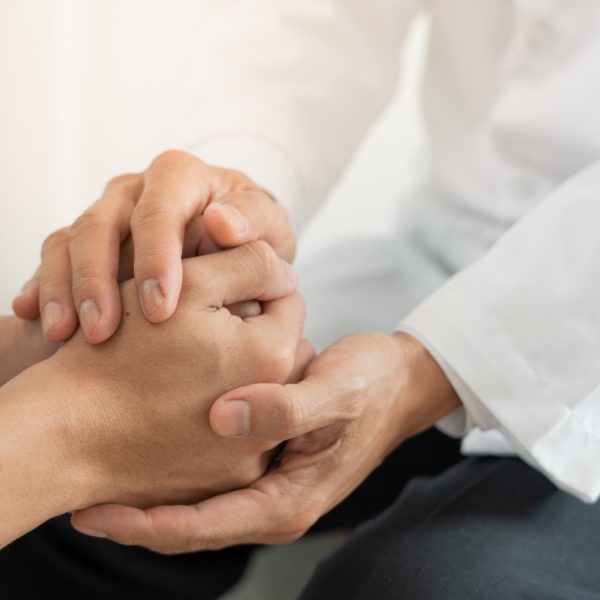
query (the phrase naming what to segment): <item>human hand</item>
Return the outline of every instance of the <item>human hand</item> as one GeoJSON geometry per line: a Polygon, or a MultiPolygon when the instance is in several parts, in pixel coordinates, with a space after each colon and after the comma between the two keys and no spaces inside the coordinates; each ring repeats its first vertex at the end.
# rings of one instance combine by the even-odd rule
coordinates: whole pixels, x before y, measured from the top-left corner
{"type": "Polygon", "coordinates": [[[268,383],[249,385],[226,393],[215,402],[210,412],[210,422],[215,431],[230,435],[234,423],[247,424],[247,432],[236,439],[268,443],[277,440],[289,439],[280,461],[261,478],[245,488],[217,496],[192,506],[160,506],[143,510],[117,505],[93,507],[76,513],[72,518],[73,526],[84,533],[104,535],[119,543],[141,545],[163,553],[179,553],[249,543],[287,543],[301,536],[323,515],[347,496],[405,439],[427,428],[458,405],[458,397],[440,368],[420,343],[408,335],[358,334],[341,339],[328,348],[308,366],[300,383],[284,385],[268,383]],[[240,400],[247,402],[240,418],[240,400]]]}
{"type": "Polygon", "coordinates": [[[14,313],[25,319],[41,318],[45,336],[53,342],[65,341],[74,333],[79,322],[89,343],[98,343],[106,340],[116,331],[122,315],[118,283],[134,276],[140,303],[147,319],[155,323],[162,322],[173,314],[179,298],[182,281],[181,259],[239,245],[254,240],[263,239],[285,260],[292,261],[295,251],[295,241],[286,210],[240,172],[209,166],[187,152],[168,151],[159,155],[145,172],[117,177],[109,182],[101,198],[79,217],[72,226],[59,230],[48,237],[43,245],[41,266],[13,303],[14,313]]]}
{"type": "Polygon", "coordinates": [[[47,341],[44,337],[38,322],[25,320],[10,316],[0,318],[0,386],[31,366],[51,356],[57,349],[59,345],[47,341]]]}
{"type": "MultiPolygon", "coordinates": [[[[72,449],[69,453],[86,493],[73,502],[72,509],[98,503],[117,502],[138,506],[195,500],[250,483],[264,474],[276,443],[248,438],[224,440],[210,430],[208,420],[210,405],[221,394],[242,384],[261,381],[286,382],[300,366],[295,364],[303,322],[303,302],[293,291],[296,281],[287,262],[280,260],[266,242],[252,242],[238,248],[184,261],[183,289],[178,307],[172,318],[158,325],[148,322],[139,309],[133,281],[121,285],[124,319],[116,335],[100,346],[87,345],[80,331],[51,358],[40,366],[48,386],[61,390],[62,401],[53,409],[66,417],[66,436],[72,449]],[[265,299],[281,298],[263,303],[263,314],[245,319],[231,314],[224,306],[251,298],[265,299]]],[[[301,346],[298,361],[306,361],[306,348],[301,346]]]]}

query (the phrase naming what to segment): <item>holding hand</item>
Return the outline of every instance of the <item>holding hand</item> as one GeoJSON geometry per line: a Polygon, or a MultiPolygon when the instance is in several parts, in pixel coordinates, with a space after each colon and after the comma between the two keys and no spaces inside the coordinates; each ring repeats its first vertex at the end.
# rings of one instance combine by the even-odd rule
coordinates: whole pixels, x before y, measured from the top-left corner
{"type": "Polygon", "coordinates": [[[458,397],[435,361],[417,341],[406,335],[359,334],[343,338],[328,348],[310,364],[299,384],[259,383],[228,392],[216,401],[209,414],[213,430],[229,436],[232,431],[244,429],[236,439],[267,443],[290,438],[279,463],[264,476],[244,489],[223,494],[192,506],[163,506],[143,510],[113,505],[94,507],[74,514],[73,525],[84,533],[99,532],[118,542],[145,546],[161,552],[184,552],[249,543],[284,543],[298,538],[324,514],[350,494],[403,440],[427,428],[458,405],[458,397]]]}
{"type": "Polygon", "coordinates": [[[108,183],[101,198],[69,227],[59,230],[48,237],[43,246],[41,267],[13,303],[15,313],[26,320],[41,317],[44,333],[48,340],[58,342],[68,339],[80,323],[88,343],[99,343],[109,338],[117,328],[122,315],[118,283],[135,276],[138,298],[146,318],[155,323],[162,322],[173,314],[178,302],[182,283],[181,259],[241,245],[252,240],[264,240],[285,260],[292,261],[295,250],[295,240],[286,211],[248,178],[239,172],[210,166],[190,154],[178,151],[167,151],[157,157],[144,173],[119,176],[108,183]]]}
{"type": "Polygon", "coordinates": [[[311,350],[300,342],[303,323],[303,303],[295,292],[296,278],[291,269],[265,242],[252,242],[241,247],[183,261],[183,285],[179,305],[171,319],[158,325],[148,322],[140,310],[133,280],[120,286],[124,317],[117,334],[100,346],[89,345],[80,331],[53,356],[10,381],[0,391],[0,456],[6,480],[12,483],[0,490],[0,507],[7,520],[0,517],[0,546],[48,518],[67,511],[99,503],[116,502],[143,507],[162,502],[190,502],[251,483],[264,474],[277,442],[249,438],[224,440],[209,429],[209,409],[215,398],[240,385],[265,381],[284,383],[298,376],[310,358],[311,350]],[[225,306],[256,298],[263,301],[262,314],[243,319],[231,313],[225,306]]]}

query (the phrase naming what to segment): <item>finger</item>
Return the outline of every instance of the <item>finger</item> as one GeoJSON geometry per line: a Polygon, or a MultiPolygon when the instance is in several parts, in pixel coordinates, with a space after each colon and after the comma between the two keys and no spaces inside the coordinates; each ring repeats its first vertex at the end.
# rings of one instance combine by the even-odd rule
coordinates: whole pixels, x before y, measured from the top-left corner
{"type": "Polygon", "coordinates": [[[209,419],[212,429],[218,434],[228,437],[233,429],[232,424],[243,408],[247,433],[246,437],[267,441],[292,439],[326,426],[352,420],[357,415],[357,407],[350,399],[354,394],[348,394],[347,385],[356,385],[351,381],[341,385],[337,382],[331,383],[325,374],[312,375],[309,368],[309,375],[299,383],[282,385],[269,383],[255,384],[236,389],[220,397],[211,407],[209,419]]]}
{"type": "Polygon", "coordinates": [[[216,252],[222,249],[210,237],[206,232],[204,221],[204,216],[198,213],[190,222],[186,228],[184,239],[183,257],[199,256],[216,252]]]}
{"type": "Polygon", "coordinates": [[[314,346],[307,340],[303,338],[300,341],[297,348],[294,365],[291,373],[286,383],[297,383],[301,380],[306,369],[310,363],[314,360],[316,353],[314,346]]]}
{"type": "Polygon", "coordinates": [[[223,247],[231,247],[238,246],[249,241],[260,239],[269,243],[280,257],[291,263],[295,253],[295,239],[289,218],[286,210],[263,191],[257,190],[238,190],[225,194],[209,204],[204,211],[204,220],[207,233],[216,244],[223,247]]]}
{"type": "Polygon", "coordinates": [[[13,310],[17,316],[23,319],[32,320],[36,319],[40,316],[39,305],[39,267],[32,278],[25,283],[21,291],[13,300],[12,306],[13,310]]]}
{"type": "Polygon", "coordinates": [[[256,301],[243,301],[230,305],[226,307],[232,315],[236,315],[243,319],[248,319],[262,314],[262,308],[260,303],[256,301]]]}
{"type": "Polygon", "coordinates": [[[45,336],[49,341],[56,342],[64,341],[73,334],[77,326],[77,317],[72,298],[71,281],[71,268],[68,244],[69,237],[66,229],[61,229],[50,235],[44,242],[42,248],[42,263],[39,274],[39,302],[42,326],[45,336]]]}
{"type": "Polygon", "coordinates": [[[314,522],[318,516],[314,509],[307,511],[302,508],[311,502],[311,496],[306,488],[300,491],[282,474],[276,471],[263,477],[259,485],[220,495],[192,506],[161,506],[144,510],[118,505],[108,505],[93,507],[76,512],[72,517],[72,525],[82,533],[98,537],[106,537],[120,544],[144,546],[159,552],[170,554],[221,548],[233,545],[249,543],[287,543],[302,535],[314,522]]]}
{"type": "Polygon", "coordinates": [[[181,263],[186,226],[198,212],[202,212],[207,204],[211,191],[207,173],[198,159],[183,152],[169,151],[160,155],[153,162],[145,174],[144,190],[132,215],[131,228],[135,251],[134,268],[136,284],[142,308],[147,318],[153,322],[160,322],[171,316],[177,304],[182,284],[182,267],[181,263]]]}
{"type": "MultiPolygon", "coordinates": [[[[305,306],[302,297],[297,293],[292,293],[282,298],[262,303],[262,314],[245,320],[250,325],[256,324],[260,333],[268,338],[269,351],[273,352],[276,347],[284,355],[279,358],[285,358],[289,363],[288,376],[294,364],[296,356],[296,351],[301,338],[305,316],[305,306]]],[[[272,355],[270,360],[277,360],[277,356],[272,355]]]]}
{"type": "Polygon", "coordinates": [[[79,217],[69,230],[70,243],[69,248],[71,262],[73,299],[78,311],[79,321],[89,343],[102,343],[113,334],[119,325],[121,314],[121,301],[118,283],[121,244],[129,235],[129,221],[141,188],[141,177],[136,175],[119,177],[108,184],[101,198],[79,217]]]}
{"type": "Polygon", "coordinates": [[[273,250],[266,242],[254,241],[240,247],[183,261],[186,296],[218,307],[230,305],[244,300],[269,300],[286,296],[297,288],[297,276],[289,264],[278,257],[273,250]]]}
{"type": "MultiPolygon", "coordinates": [[[[283,383],[290,380],[295,370],[299,369],[296,352],[301,336],[304,320],[304,304],[299,294],[292,294],[280,299],[263,304],[263,314],[245,320],[245,326],[251,328],[241,332],[240,339],[240,351],[251,357],[261,366],[257,380],[283,383]]],[[[224,437],[245,437],[250,433],[249,404],[242,395],[232,395],[216,409],[211,410],[211,427],[224,437]]],[[[277,443],[286,438],[262,436],[260,431],[256,439],[277,443]]]]}

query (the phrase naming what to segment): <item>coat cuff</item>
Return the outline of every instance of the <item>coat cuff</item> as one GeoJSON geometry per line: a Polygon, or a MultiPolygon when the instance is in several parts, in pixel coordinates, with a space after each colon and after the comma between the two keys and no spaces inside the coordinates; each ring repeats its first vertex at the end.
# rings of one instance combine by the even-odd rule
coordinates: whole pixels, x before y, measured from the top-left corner
{"type": "Polygon", "coordinates": [[[462,400],[464,413],[452,414],[437,424],[450,434],[461,435],[475,427],[485,430],[499,428],[522,459],[543,473],[560,488],[587,502],[595,502],[600,496],[600,474],[596,466],[600,463],[600,400],[600,390],[571,408],[540,391],[541,386],[534,370],[530,368],[525,357],[512,345],[501,324],[474,302],[446,284],[422,303],[400,323],[398,329],[416,337],[428,350],[440,365],[462,400]]]}

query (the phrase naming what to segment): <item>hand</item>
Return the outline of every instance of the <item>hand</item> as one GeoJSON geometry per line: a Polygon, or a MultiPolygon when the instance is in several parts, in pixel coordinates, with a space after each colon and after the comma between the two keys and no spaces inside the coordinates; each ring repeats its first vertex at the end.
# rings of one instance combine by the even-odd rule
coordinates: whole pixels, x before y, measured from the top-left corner
{"type": "Polygon", "coordinates": [[[303,303],[293,291],[296,281],[287,262],[280,260],[266,242],[253,242],[238,248],[184,261],[182,297],[173,318],[156,326],[146,320],[138,307],[133,281],[121,285],[124,319],[117,333],[100,347],[87,344],[81,331],[63,345],[55,355],[12,380],[0,390],[0,463],[3,469],[0,484],[0,544],[58,513],[100,503],[119,502],[140,507],[161,502],[189,502],[251,483],[264,473],[277,443],[251,439],[222,439],[210,430],[208,416],[212,401],[231,388],[257,381],[284,382],[297,377],[310,358],[300,340],[303,321],[303,303]],[[223,307],[250,298],[263,300],[262,314],[244,320],[223,307]]]}
{"type": "Polygon", "coordinates": [[[239,172],[209,166],[192,155],[178,151],[167,151],[157,157],[145,172],[117,177],[108,183],[101,198],[77,219],[73,225],[49,235],[42,247],[42,265],[13,302],[14,313],[27,320],[41,316],[45,336],[52,342],[67,340],[81,323],[87,342],[98,343],[106,340],[116,331],[122,315],[118,283],[134,276],[141,306],[147,319],[155,323],[162,322],[173,314],[178,302],[182,281],[181,259],[261,239],[269,243],[282,258],[291,262],[295,251],[295,240],[286,211],[248,178],[239,172]]]}
{"type": "Polygon", "coordinates": [[[0,386],[31,366],[51,356],[57,349],[59,345],[48,342],[44,337],[37,321],[28,321],[13,317],[0,317],[0,386]]]}
{"type": "Polygon", "coordinates": [[[99,533],[121,543],[141,545],[165,553],[186,552],[249,543],[286,543],[298,538],[323,515],[348,495],[405,439],[427,428],[458,405],[458,397],[435,361],[417,341],[406,335],[359,334],[342,339],[328,348],[308,366],[300,383],[288,385],[264,383],[246,386],[225,394],[216,401],[209,414],[213,430],[229,435],[240,418],[240,400],[247,402],[240,423],[246,424],[247,432],[237,439],[268,443],[274,440],[290,439],[278,464],[263,477],[243,489],[221,495],[192,506],[161,506],[143,510],[115,505],[95,507],[76,513],[71,522],[83,533],[99,533]]]}

